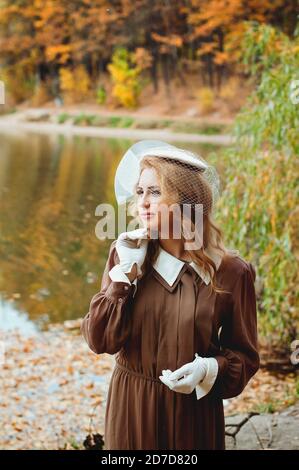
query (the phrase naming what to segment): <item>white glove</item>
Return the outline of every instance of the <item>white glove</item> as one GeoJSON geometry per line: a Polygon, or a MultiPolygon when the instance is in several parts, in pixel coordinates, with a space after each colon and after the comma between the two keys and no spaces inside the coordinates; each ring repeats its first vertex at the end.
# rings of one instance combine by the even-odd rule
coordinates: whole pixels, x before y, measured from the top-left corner
{"type": "Polygon", "coordinates": [[[188,394],[192,393],[195,388],[205,377],[208,370],[208,359],[200,357],[197,353],[195,355],[196,357],[193,361],[183,365],[182,367],[172,372],[170,369],[162,371],[163,376],[159,376],[160,380],[172,390],[178,392],[188,394]]]}
{"type": "Polygon", "coordinates": [[[123,273],[131,273],[132,267],[136,262],[138,275],[142,274],[141,267],[144,261],[147,252],[148,240],[147,232],[147,228],[142,228],[127,232],[121,233],[118,238],[115,246],[119,257],[119,265],[123,273]]]}

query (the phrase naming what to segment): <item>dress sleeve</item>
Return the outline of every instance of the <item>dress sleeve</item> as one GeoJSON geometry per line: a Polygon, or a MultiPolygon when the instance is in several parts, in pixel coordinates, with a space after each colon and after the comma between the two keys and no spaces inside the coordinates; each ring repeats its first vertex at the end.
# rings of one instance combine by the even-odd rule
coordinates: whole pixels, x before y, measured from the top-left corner
{"type": "Polygon", "coordinates": [[[97,354],[105,353],[114,354],[120,350],[128,338],[130,333],[130,318],[132,302],[133,302],[136,288],[136,283],[130,283],[129,279],[121,281],[112,281],[109,275],[109,271],[119,262],[118,255],[115,246],[116,241],[112,241],[102,278],[100,291],[95,294],[91,299],[88,313],[84,317],[81,324],[81,332],[91,350],[97,354]]]}
{"type": "Polygon", "coordinates": [[[219,337],[220,347],[220,352],[215,357],[218,362],[218,374],[211,392],[215,393],[223,399],[235,397],[242,392],[250,379],[259,369],[260,361],[258,350],[257,326],[256,296],[254,283],[256,275],[254,267],[251,263],[246,262],[247,265],[241,273],[235,284],[231,295],[230,312],[223,323],[219,337]]]}

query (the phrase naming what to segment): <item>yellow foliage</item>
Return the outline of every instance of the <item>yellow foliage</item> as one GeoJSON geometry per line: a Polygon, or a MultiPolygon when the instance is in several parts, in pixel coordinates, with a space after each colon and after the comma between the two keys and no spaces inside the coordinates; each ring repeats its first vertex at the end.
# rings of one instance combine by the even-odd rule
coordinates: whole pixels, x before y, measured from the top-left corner
{"type": "Polygon", "coordinates": [[[59,72],[60,78],[60,87],[63,92],[64,100],[69,103],[80,101],[87,97],[90,89],[91,84],[89,76],[85,69],[83,65],[80,65],[72,70],[67,68],[61,68],[59,72]]]}
{"type": "Polygon", "coordinates": [[[4,67],[1,71],[1,80],[3,80],[6,86],[6,90],[12,98],[15,103],[19,103],[31,97],[32,91],[32,85],[29,79],[32,72],[31,67],[26,65],[25,61],[20,62],[18,67],[4,67]]]}
{"type": "Polygon", "coordinates": [[[132,108],[136,106],[136,100],[134,94],[130,88],[126,85],[122,84],[116,84],[113,89],[112,94],[115,97],[121,100],[121,103],[127,108],[132,108]]]}
{"type": "Polygon", "coordinates": [[[201,47],[196,52],[197,56],[200,57],[207,54],[214,53],[217,49],[218,45],[217,42],[206,42],[208,43],[203,43],[201,47]]]}
{"type": "Polygon", "coordinates": [[[90,78],[83,65],[81,65],[76,68],[75,72],[75,76],[76,84],[75,82],[76,90],[80,95],[87,95],[91,85],[90,78]]]}
{"type": "Polygon", "coordinates": [[[179,36],[174,34],[169,36],[163,36],[157,33],[153,32],[152,31],[151,36],[156,42],[170,46],[181,47],[183,43],[182,37],[179,36]]]}
{"type": "Polygon", "coordinates": [[[47,60],[50,62],[52,61],[56,61],[58,63],[62,64],[66,63],[70,56],[71,49],[71,45],[56,45],[54,46],[48,46],[45,51],[47,60]]]}
{"type": "Polygon", "coordinates": [[[60,86],[63,91],[67,91],[67,92],[75,90],[74,89],[74,76],[70,69],[66,68],[60,68],[59,72],[60,80],[60,86]]]}
{"type": "Polygon", "coordinates": [[[137,64],[137,55],[134,53],[130,53],[124,48],[119,48],[114,53],[112,61],[107,67],[111,75],[114,85],[112,91],[112,96],[115,97],[119,104],[127,108],[135,108],[138,104],[138,98],[141,90],[140,77],[142,67],[137,64]]]}
{"type": "Polygon", "coordinates": [[[214,63],[216,63],[218,65],[223,65],[229,62],[229,55],[225,52],[217,51],[214,58],[214,63]]]}
{"type": "Polygon", "coordinates": [[[214,93],[211,89],[207,87],[202,87],[196,94],[196,96],[198,100],[200,112],[203,114],[211,112],[214,108],[215,97],[214,93]]]}

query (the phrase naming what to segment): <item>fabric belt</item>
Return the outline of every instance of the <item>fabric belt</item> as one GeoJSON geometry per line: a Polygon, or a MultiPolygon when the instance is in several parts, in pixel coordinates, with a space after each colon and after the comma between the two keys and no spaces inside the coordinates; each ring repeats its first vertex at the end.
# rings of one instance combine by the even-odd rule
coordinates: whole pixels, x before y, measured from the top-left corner
{"type": "Polygon", "coordinates": [[[143,379],[148,380],[159,383],[159,384],[163,385],[162,381],[161,380],[151,376],[147,376],[141,373],[134,371],[131,369],[130,369],[124,365],[119,363],[120,362],[114,361],[116,362],[115,367],[115,369],[118,369],[123,370],[128,373],[132,375],[143,379]]]}

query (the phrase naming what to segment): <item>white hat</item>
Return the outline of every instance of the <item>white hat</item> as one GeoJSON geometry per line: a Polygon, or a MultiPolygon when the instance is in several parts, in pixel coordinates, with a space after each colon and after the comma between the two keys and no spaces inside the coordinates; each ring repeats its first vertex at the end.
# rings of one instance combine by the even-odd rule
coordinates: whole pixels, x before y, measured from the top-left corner
{"type": "Polygon", "coordinates": [[[141,140],[133,145],[126,151],[119,164],[116,171],[114,184],[115,186],[115,193],[118,204],[122,204],[131,199],[134,195],[134,189],[140,175],[140,162],[144,156],[153,156],[171,159],[179,161],[195,167],[202,171],[202,176],[207,180],[211,187],[213,195],[213,204],[219,194],[219,179],[216,171],[201,157],[192,152],[158,140],[141,140]]]}

